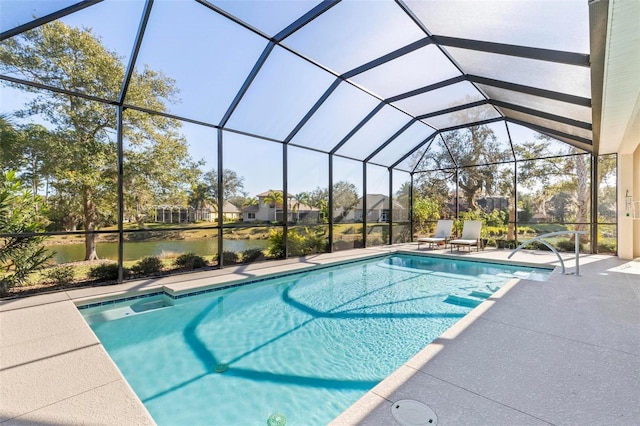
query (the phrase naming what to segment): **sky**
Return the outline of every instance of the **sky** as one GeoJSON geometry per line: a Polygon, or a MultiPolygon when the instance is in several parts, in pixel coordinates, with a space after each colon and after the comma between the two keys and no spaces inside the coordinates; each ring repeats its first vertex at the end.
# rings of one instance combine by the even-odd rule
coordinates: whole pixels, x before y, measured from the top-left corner
{"type": "MultiPolygon", "coordinates": [[[[191,0],[156,0],[154,4],[136,64],[139,70],[143,64],[174,79],[182,102],[168,105],[169,113],[218,125],[268,41],[191,0]]],[[[569,51],[588,52],[588,20],[586,2],[578,0],[546,2],[484,2],[481,9],[478,2],[406,2],[436,33],[482,40],[508,42],[569,51]],[[558,28],[566,28],[564,37],[557,37],[558,28]],[[478,16],[482,16],[483,26],[477,25],[478,16]],[[538,20],[540,25],[523,25],[538,20]]],[[[334,7],[283,41],[285,45],[319,62],[328,69],[342,73],[426,36],[393,2],[367,1],[367,14],[361,14],[362,1],[345,1],[334,7]]],[[[354,85],[340,83],[334,93],[293,139],[292,143],[323,150],[331,149],[380,102],[359,89],[358,85],[383,98],[460,74],[435,46],[427,46],[353,78],[354,85]]],[[[277,45],[227,123],[228,127],[280,140],[285,138],[334,81],[335,77],[277,45]]],[[[106,0],[61,19],[70,26],[91,28],[107,48],[121,57],[124,64],[128,63],[145,1],[141,0],[106,0]]],[[[250,195],[282,187],[282,145],[224,132],[224,166],[245,177],[245,189],[250,195]]],[[[316,5],[318,1],[228,1],[213,2],[269,36],[273,36],[316,5]]],[[[386,105],[369,123],[340,149],[337,153],[362,159],[409,121],[410,117],[386,105]]],[[[309,191],[328,182],[328,161],[326,155],[291,148],[289,156],[289,193],[309,191]]],[[[462,103],[479,96],[468,82],[393,103],[413,114],[462,103]]],[[[1,31],[76,2],[58,0],[48,1],[2,0],[1,31]]],[[[192,158],[205,160],[204,171],[217,167],[216,130],[184,122],[181,132],[188,140],[192,158]]],[[[412,145],[412,139],[399,137],[374,159],[389,166],[412,145]]],[[[1,87],[1,112],[17,110],[25,99],[22,92],[1,87]]],[[[352,178],[362,190],[361,165],[335,167],[335,181],[352,178]]],[[[411,137],[421,141],[434,131],[420,123],[410,129],[411,137]]],[[[367,181],[368,192],[386,192],[389,182],[375,178],[367,181]]],[[[509,126],[513,140],[532,139],[532,132],[519,126],[509,126]]],[[[449,126],[449,120],[437,117],[430,122],[449,126]]],[[[542,71],[563,74],[563,70],[542,71]]]]}

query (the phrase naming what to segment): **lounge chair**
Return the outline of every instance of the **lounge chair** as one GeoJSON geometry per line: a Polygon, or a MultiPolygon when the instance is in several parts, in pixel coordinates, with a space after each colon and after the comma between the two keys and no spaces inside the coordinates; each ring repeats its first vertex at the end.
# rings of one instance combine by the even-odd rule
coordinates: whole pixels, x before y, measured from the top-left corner
{"type": "Polygon", "coordinates": [[[444,243],[445,247],[450,238],[453,225],[453,220],[438,220],[436,229],[435,233],[433,237],[422,237],[417,239],[418,243],[418,250],[420,247],[421,243],[428,243],[430,248],[432,248],[433,244],[440,245],[438,244],[444,243]]]}
{"type": "Polygon", "coordinates": [[[480,221],[468,221],[464,222],[462,234],[461,238],[449,241],[452,253],[454,246],[457,246],[457,250],[460,250],[459,246],[468,246],[470,252],[472,246],[476,246],[477,251],[479,251],[480,245],[480,238],[481,234],[482,222],[480,221]]]}

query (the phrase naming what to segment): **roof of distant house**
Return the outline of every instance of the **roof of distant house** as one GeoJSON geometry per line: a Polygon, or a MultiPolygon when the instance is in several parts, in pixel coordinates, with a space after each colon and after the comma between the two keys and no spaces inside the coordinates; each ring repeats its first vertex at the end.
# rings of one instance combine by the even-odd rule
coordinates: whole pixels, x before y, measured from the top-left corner
{"type": "Polygon", "coordinates": [[[234,205],[228,201],[224,201],[223,206],[223,213],[240,213],[240,210],[234,205]]]}
{"type": "MultiPolygon", "coordinates": [[[[269,196],[271,192],[277,192],[281,194],[284,192],[281,190],[271,190],[271,189],[269,190],[256,195],[258,196],[256,197],[265,197],[269,196]]],[[[289,193],[288,192],[288,197],[293,197],[293,195],[289,193]]]]}

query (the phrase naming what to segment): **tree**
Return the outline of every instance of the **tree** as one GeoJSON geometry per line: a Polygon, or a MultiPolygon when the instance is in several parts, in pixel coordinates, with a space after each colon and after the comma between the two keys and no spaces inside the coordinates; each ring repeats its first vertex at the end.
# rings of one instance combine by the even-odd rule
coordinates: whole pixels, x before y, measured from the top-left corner
{"type": "Polygon", "coordinates": [[[566,192],[559,192],[551,197],[551,201],[553,209],[553,215],[555,220],[561,223],[566,222],[566,212],[571,200],[569,196],[566,192]]]}
{"type": "Polygon", "coordinates": [[[0,114],[0,141],[3,143],[0,143],[0,172],[7,172],[13,169],[19,168],[22,164],[15,165],[16,159],[21,158],[22,157],[18,154],[20,150],[19,137],[19,133],[14,123],[8,114],[0,114]]]}
{"type": "Polygon", "coordinates": [[[436,199],[428,197],[417,197],[414,201],[413,215],[414,215],[413,219],[416,225],[416,233],[423,234],[433,231],[433,222],[440,219],[440,213],[441,207],[436,199]]]}
{"type": "Polygon", "coordinates": [[[306,194],[305,200],[306,199],[305,203],[312,207],[318,208],[320,212],[320,219],[322,223],[327,223],[329,218],[328,199],[328,188],[322,188],[318,186],[313,190],[304,194],[306,194]]]}
{"type": "MultiPolygon", "coordinates": [[[[218,205],[218,174],[215,168],[205,173],[200,181],[192,185],[191,189],[189,192],[188,204],[197,209],[207,206],[211,206],[216,212],[218,205]]],[[[245,195],[242,191],[243,187],[244,178],[237,175],[235,171],[228,169],[224,169],[222,178],[223,182],[223,198],[240,208],[244,202],[245,195]]]]}
{"type": "MultiPolygon", "coordinates": [[[[209,190],[210,190],[209,186],[203,183],[196,183],[192,188],[189,194],[188,205],[196,209],[201,209],[206,207],[212,200],[210,196],[209,190]]],[[[217,206],[216,202],[212,204],[217,206]]]]}
{"type": "Polygon", "coordinates": [[[401,186],[396,192],[395,196],[397,201],[402,205],[404,206],[408,206],[410,201],[411,189],[411,184],[410,182],[406,182],[401,185],[401,186]]]}
{"type": "MultiPolygon", "coordinates": [[[[576,186],[575,190],[576,194],[576,208],[575,231],[588,231],[589,213],[591,206],[590,188],[589,185],[590,182],[589,159],[587,155],[578,155],[573,157],[575,165],[576,186]]],[[[581,242],[588,242],[588,234],[580,237],[581,242]]],[[[574,147],[573,152],[577,151],[574,147]]]]}
{"type": "Polygon", "coordinates": [[[598,193],[598,223],[615,221],[617,197],[616,190],[616,167],[617,163],[615,155],[602,155],[598,157],[598,171],[597,182],[595,183],[598,193]]]}
{"type": "MultiPolygon", "coordinates": [[[[4,83],[36,94],[15,115],[22,118],[38,115],[49,123],[56,137],[48,147],[47,156],[54,164],[51,172],[56,195],[64,198],[71,197],[79,200],[78,208],[82,216],[82,226],[86,232],[85,245],[85,260],[97,259],[94,231],[101,225],[111,223],[116,215],[117,148],[115,139],[116,109],[109,104],[93,101],[64,92],[51,92],[10,83],[4,83]]],[[[92,95],[104,99],[117,100],[124,75],[124,66],[117,54],[106,49],[90,29],[72,28],[59,21],[53,21],[0,43],[0,72],[16,75],[41,84],[92,95]]],[[[123,116],[123,133],[129,150],[125,153],[125,174],[126,208],[132,204],[141,205],[144,197],[165,200],[176,199],[194,173],[185,140],[178,135],[179,121],[159,116],[128,109],[123,116]]],[[[134,71],[127,95],[127,101],[157,111],[166,111],[165,102],[171,102],[176,93],[173,81],[162,74],[144,67],[141,71],[134,71]]],[[[73,208],[77,204],[66,204],[73,208]]]]}
{"type": "MultiPolygon", "coordinates": [[[[492,192],[496,186],[497,165],[492,163],[504,162],[508,157],[508,153],[501,149],[494,132],[491,128],[485,125],[472,126],[465,129],[455,130],[444,134],[443,138],[458,166],[481,166],[479,167],[464,167],[458,169],[458,186],[462,192],[468,209],[479,209],[475,196],[481,191],[492,192]]],[[[445,163],[449,157],[448,153],[443,153],[441,161],[445,163]]]]}
{"type": "Polygon", "coordinates": [[[251,206],[255,206],[259,204],[259,201],[257,197],[246,197],[243,199],[243,203],[239,206],[239,208],[251,206]]]}
{"type": "MultiPolygon", "coordinates": [[[[554,139],[546,135],[538,134],[535,141],[530,141],[521,147],[514,147],[521,156],[537,160],[519,163],[519,186],[535,189],[534,197],[537,201],[537,210],[546,217],[547,213],[547,204],[554,203],[554,215],[556,220],[567,220],[566,211],[571,207],[576,216],[572,219],[576,223],[575,230],[588,230],[589,212],[591,207],[590,186],[589,156],[580,152],[577,148],[569,147],[562,153],[571,157],[552,157],[558,154],[549,151],[549,142],[554,139]]],[[[605,169],[611,169],[611,162],[605,164],[605,169]]],[[[582,242],[588,241],[588,236],[581,236],[582,242]]]]}
{"type": "Polygon", "coordinates": [[[43,267],[53,254],[46,251],[42,244],[46,237],[32,234],[44,231],[45,224],[43,214],[45,210],[40,197],[36,196],[18,180],[14,171],[9,171],[2,174],[0,181],[0,234],[8,235],[0,238],[0,294],[4,294],[12,287],[25,282],[29,274],[43,267]]]}
{"type": "Polygon", "coordinates": [[[273,190],[269,190],[268,194],[264,198],[264,203],[269,205],[272,208],[274,208],[274,221],[277,221],[277,210],[279,205],[281,209],[284,201],[283,192],[281,191],[273,190]]]}
{"type": "Polygon", "coordinates": [[[247,192],[243,192],[239,195],[234,195],[226,199],[230,202],[230,203],[239,209],[249,206],[258,204],[258,199],[255,197],[249,197],[247,192]]]}
{"type": "Polygon", "coordinates": [[[335,222],[342,222],[349,212],[354,209],[358,202],[358,194],[356,186],[352,183],[344,181],[339,181],[333,185],[333,198],[335,222]]]}
{"type": "Polygon", "coordinates": [[[296,215],[296,222],[299,222],[300,217],[299,214],[300,206],[303,204],[309,205],[309,201],[310,199],[309,194],[305,192],[300,192],[302,193],[295,194],[293,198],[292,199],[292,210],[295,215],[296,215]]]}
{"type": "MultiPolygon", "coordinates": [[[[223,192],[223,198],[226,200],[239,195],[243,195],[244,183],[244,177],[240,177],[235,171],[228,169],[224,169],[222,174],[223,192]]],[[[218,194],[218,173],[216,169],[212,169],[203,175],[203,182],[207,189],[207,197],[210,202],[217,204],[218,194]]]]}
{"type": "MultiPolygon", "coordinates": [[[[435,205],[439,206],[438,214],[439,218],[450,218],[455,215],[455,211],[451,209],[451,201],[454,194],[450,188],[451,183],[449,172],[436,171],[434,172],[426,172],[417,174],[414,180],[414,202],[420,198],[428,199],[435,205]]],[[[419,219],[414,217],[414,221],[419,219]]]]}
{"type": "Polygon", "coordinates": [[[5,171],[12,170],[22,172],[19,174],[20,180],[31,182],[31,190],[34,195],[38,195],[40,188],[45,184],[45,201],[48,194],[48,185],[54,163],[50,147],[54,144],[55,135],[42,125],[30,123],[25,125],[15,125],[6,114],[0,117],[0,128],[2,143],[0,150],[0,163],[5,171]]]}
{"type": "Polygon", "coordinates": [[[310,206],[320,208],[321,203],[325,202],[326,203],[328,199],[328,189],[326,188],[317,187],[308,193],[309,204],[310,206]]]}
{"type": "MultiPolygon", "coordinates": [[[[201,173],[198,167],[202,165],[202,161],[197,162],[192,160],[190,156],[186,139],[173,128],[169,127],[157,132],[153,126],[142,135],[138,135],[133,132],[127,133],[127,148],[125,152],[125,208],[129,211],[135,208],[136,219],[140,223],[147,219],[149,210],[157,205],[187,206],[189,189],[196,185],[197,180],[201,173]]],[[[169,123],[158,122],[157,126],[172,126],[179,127],[179,122],[169,123]]],[[[133,116],[128,113],[124,116],[129,118],[133,116]]]]}

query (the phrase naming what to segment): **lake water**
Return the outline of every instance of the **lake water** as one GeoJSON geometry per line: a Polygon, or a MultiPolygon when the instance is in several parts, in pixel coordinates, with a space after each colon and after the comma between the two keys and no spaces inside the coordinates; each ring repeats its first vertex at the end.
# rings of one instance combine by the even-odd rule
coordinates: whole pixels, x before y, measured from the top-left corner
{"type": "MultiPolygon", "coordinates": [[[[170,253],[180,254],[190,252],[203,256],[218,254],[217,239],[213,239],[188,240],[147,241],[135,242],[126,242],[124,246],[124,261],[130,261],[170,253]]],[[[85,250],[85,243],[50,246],[50,249],[55,252],[53,260],[58,264],[84,260],[85,250]]],[[[270,243],[266,240],[224,240],[224,251],[240,252],[249,249],[266,249],[270,243]]],[[[100,259],[118,260],[118,242],[97,243],[97,254],[100,259]]]]}

